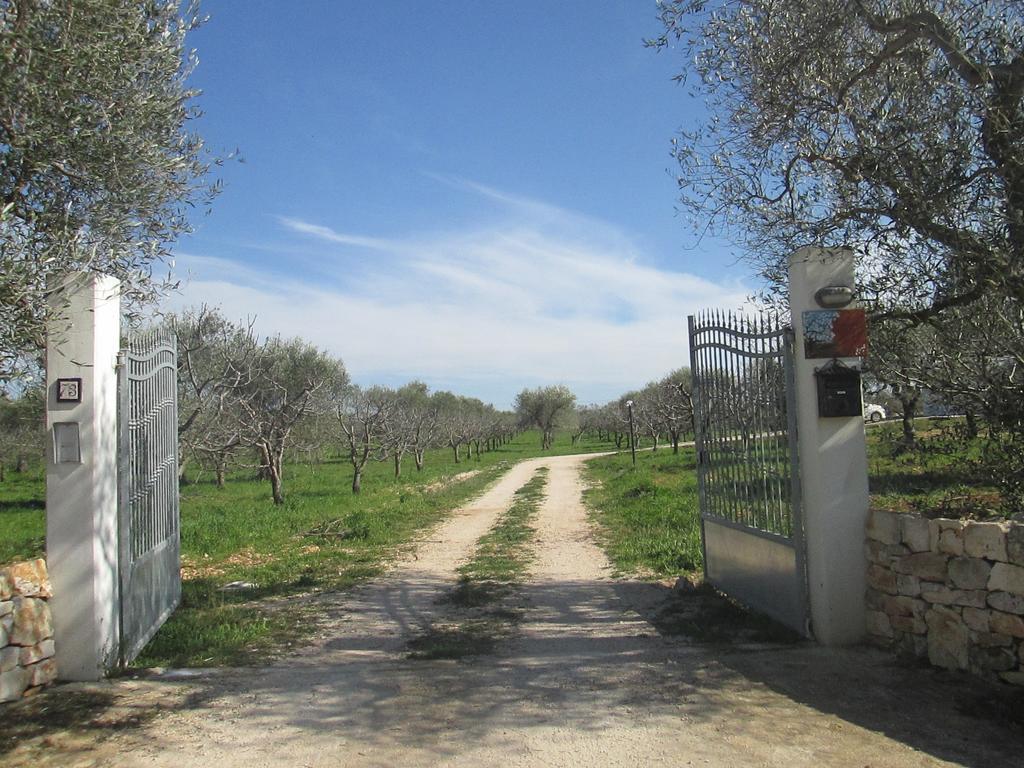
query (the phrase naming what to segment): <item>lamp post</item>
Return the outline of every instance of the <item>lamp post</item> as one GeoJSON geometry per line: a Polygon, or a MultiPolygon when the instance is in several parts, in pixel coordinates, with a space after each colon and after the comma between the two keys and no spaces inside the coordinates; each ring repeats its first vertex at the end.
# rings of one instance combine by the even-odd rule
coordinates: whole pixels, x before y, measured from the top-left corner
{"type": "Polygon", "coordinates": [[[633,412],[633,400],[627,400],[626,405],[628,411],[630,430],[630,443],[632,462],[633,467],[635,468],[636,462],[635,439],[635,432],[633,412]]]}

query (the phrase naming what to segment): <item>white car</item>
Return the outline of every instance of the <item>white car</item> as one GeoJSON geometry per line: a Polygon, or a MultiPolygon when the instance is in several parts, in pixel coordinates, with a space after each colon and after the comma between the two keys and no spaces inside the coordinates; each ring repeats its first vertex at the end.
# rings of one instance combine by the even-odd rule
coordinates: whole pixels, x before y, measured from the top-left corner
{"type": "Polygon", "coordinates": [[[863,417],[865,421],[869,421],[875,423],[883,421],[886,417],[886,411],[882,406],[875,404],[865,404],[864,406],[863,417]]]}

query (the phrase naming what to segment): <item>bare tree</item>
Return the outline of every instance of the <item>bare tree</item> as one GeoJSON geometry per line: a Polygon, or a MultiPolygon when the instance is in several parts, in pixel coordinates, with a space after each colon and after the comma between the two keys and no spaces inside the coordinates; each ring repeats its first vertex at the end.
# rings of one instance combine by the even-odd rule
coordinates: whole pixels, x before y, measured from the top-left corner
{"type": "Polygon", "coordinates": [[[345,451],[353,469],[352,494],[360,493],[363,472],[369,459],[375,457],[382,459],[386,457],[389,422],[395,405],[394,392],[384,387],[373,387],[365,389],[352,385],[341,390],[335,400],[335,416],[340,429],[345,451]]]}
{"type": "Polygon", "coordinates": [[[271,483],[273,502],[278,505],[284,502],[283,481],[283,459],[293,432],[302,419],[314,412],[315,398],[319,391],[327,387],[340,388],[347,380],[347,375],[341,362],[299,339],[285,341],[278,337],[270,337],[254,350],[243,349],[236,363],[239,382],[232,391],[232,407],[228,412],[233,415],[241,444],[253,448],[271,483]]]}

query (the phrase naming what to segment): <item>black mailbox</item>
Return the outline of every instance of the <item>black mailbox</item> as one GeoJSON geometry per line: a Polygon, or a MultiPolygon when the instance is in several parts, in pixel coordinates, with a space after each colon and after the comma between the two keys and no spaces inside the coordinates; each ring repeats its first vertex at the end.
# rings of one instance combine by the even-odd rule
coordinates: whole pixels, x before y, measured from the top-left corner
{"type": "Polygon", "coordinates": [[[817,387],[819,417],[853,417],[862,415],[861,375],[858,369],[847,366],[837,359],[833,360],[815,371],[817,387]]]}

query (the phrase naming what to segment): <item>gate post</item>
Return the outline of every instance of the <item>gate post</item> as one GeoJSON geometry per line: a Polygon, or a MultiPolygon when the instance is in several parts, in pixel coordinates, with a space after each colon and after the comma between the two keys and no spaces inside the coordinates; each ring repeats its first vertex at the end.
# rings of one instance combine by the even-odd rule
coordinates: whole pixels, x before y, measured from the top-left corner
{"type": "MultiPolygon", "coordinates": [[[[864,533],[868,512],[868,491],[866,446],[862,415],[820,418],[815,372],[830,360],[806,358],[803,312],[821,308],[814,295],[827,286],[855,287],[854,258],[852,250],[805,247],[792,254],[789,260],[789,294],[792,325],[795,335],[795,393],[809,600],[813,635],[823,645],[841,645],[859,642],[865,633],[866,560],[864,554],[864,533]]],[[[859,367],[860,358],[840,358],[847,365],[859,367]]],[[[858,404],[862,394],[855,394],[858,404]]]]}
{"type": "Polygon", "coordinates": [[[62,279],[62,287],[50,297],[46,359],[48,454],[46,478],[47,562],[54,593],[52,604],[59,676],[63,680],[98,680],[116,663],[119,629],[117,454],[118,450],[116,362],[120,344],[120,282],[113,277],[77,272],[62,279]]]}

